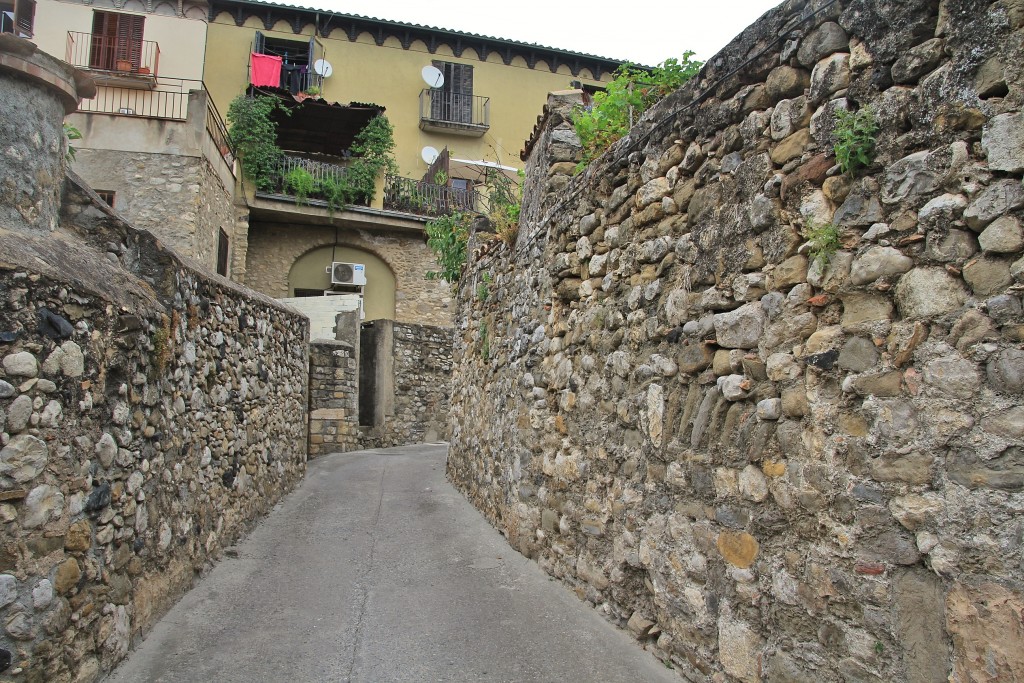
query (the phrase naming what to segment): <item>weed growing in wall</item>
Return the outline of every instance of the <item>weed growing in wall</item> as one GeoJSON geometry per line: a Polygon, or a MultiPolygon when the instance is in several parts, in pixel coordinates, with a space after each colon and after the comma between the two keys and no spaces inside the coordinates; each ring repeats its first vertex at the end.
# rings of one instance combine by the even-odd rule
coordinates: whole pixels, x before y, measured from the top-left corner
{"type": "Polygon", "coordinates": [[[454,212],[448,215],[436,218],[428,222],[425,227],[428,237],[427,244],[435,254],[440,270],[426,273],[428,279],[442,279],[451,284],[458,282],[467,259],[467,248],[472,215],[468,213],[454,212]]]}
{"type": "Polygon", "coordinates": [[[643,113],[668,94],[681,86],[699,72],[704,62],[691,59],[694,53],[686,50],[681,60],[671,58],[648,70],[625,64],[617,70],[615,78],[605,86],[605,91],[596,93],[591,106],[586,108],[580,107],[573,112],[572,121],[583,148],[583,158],[576,170],[582,170],[590,161],[599,156],[615,142],[625,135],[643,113]]]}
{"type": "Polygon", "coordinates": [[[76,127],[66,122],[63,125],[64,136],[67,144],[66,160],[69,162],[74,162],[76,155],[76,149],[69,143],[73,140],[77,140],[82,139],[82,134],[76,127]]]}
{"type": "Polygon", "coordinates": [[[813,261],[823,270],[827,267],[832,257],[837,251],[840,245],[839,238],[839,228],[830,222],[819,226],[811,222],[804,231],[804,236],[808,239],[810,246],[809,254],[813,261]]]}
{"type": "Polygon", "coordinates": [[[873,111],[870,107],[865,107],[855,112],[839,108],[835,113],[834,152],[841,169],[845,173],[853,173],[858,169],[868,167],[874,160],[876,137],[879,127],[873,111]]]}

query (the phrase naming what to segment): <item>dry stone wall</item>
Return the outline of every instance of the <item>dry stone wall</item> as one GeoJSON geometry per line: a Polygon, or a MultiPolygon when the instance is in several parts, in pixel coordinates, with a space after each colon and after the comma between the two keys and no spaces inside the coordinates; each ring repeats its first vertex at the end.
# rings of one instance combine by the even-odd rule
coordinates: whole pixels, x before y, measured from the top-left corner
{"type": "Polygon", "coordinates": [[[452,405],[454,420],[448,475],[516,546],[692,681],[1024,681],[1024,556],[1020,517],[1024,504],[1024,232],[1024,74],[1024,5],[1018,0],[788,1],[760,19],[711,60],[698,77],[646,115],[628,136],[577,178],[569,174],[580,149],[567,118],[572,101],[552,100],[532,144],[521,233],[513,250],[481,243],[460,289],[452,405]],[[858,174],[840,174],[832,150],[837,110],[872,107],[880,126],[874,163],[858,174]],[[818,258],[810,229],[834,226],[837,251],[818,258]],[[481,282],[491,282],[486,302],[475,294],[481,282]]]}
{"type": "MultiPolygon", "coordinates": [[[[56,175],[34,177],[58,187],[17,188],[15,208],[33,206],[18,197],[43,196],[33,211],[0,212],[0,680],[18,682],[95,681],[125,656],[133,639],[143,633],[191,584],[193,578],[300,479],[305,470],[307,433],[308,327],[304,316],[217,276],[167,250],[154,236],[127,225],[73,175],[64,180],[58,132],[64,113],[75,108],[73,70],[33,51],[29,43],[0,41],[0,122],[30,98],[45,134],[33,137],[27,124],[21,136],[43,140],[39,153],[56,157],[56,175]],[[60,198],[61,214],[46,215],[50,195],[60,198]],[[42,69],[48,78],[31,77],[42,69]]],[[[12,147],[0,168],[0,186],[8,187],[7,176],[24,177],[38,162],[12,147]]]]}

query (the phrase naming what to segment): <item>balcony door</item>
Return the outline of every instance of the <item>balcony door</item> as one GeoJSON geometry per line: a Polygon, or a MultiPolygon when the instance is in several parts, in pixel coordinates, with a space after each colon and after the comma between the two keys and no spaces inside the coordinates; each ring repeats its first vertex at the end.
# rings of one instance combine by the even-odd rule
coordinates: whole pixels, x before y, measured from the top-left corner
{"type": "Polygon", "coordinates": [[[111,12],[95,11],[94,16],[89,64],[90,68],[111,71],[123,71],[138,72],[141,66],[142,56],[144,24],[144,16],[111,12]]]}
{"type": "Polygon", "coordinates": [[[444,79],[442,87],[434,90],[431,94],[431,117],[435,120],[468,124],[473,123],[472,117],[473,103],[473,67],[469,65],[434,60],[432,64],[442,72],[444,79]]]}

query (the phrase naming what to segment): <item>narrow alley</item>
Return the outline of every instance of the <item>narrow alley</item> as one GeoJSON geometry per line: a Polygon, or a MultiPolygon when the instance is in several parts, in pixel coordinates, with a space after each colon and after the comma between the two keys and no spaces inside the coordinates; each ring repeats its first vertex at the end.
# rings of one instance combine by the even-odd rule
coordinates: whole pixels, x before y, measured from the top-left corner
{"type": "Polygon", "coordinates": [[[429,445],[331,455],[310,462],[306,479],[171,610],[108,680],[117,683],[216,681],[220,683],[259,681],[319,682],[328,681],[679,681],[678,677],[534,564],[517,553],[444,478],[445,445],[429,445]]]}

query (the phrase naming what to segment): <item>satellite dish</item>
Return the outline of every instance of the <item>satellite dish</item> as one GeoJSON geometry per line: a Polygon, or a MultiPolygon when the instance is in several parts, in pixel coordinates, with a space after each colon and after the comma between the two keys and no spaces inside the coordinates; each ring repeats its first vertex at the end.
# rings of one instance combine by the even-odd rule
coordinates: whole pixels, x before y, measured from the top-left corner
{"type": "Polygon", "coordinates": [[[421,70],[421,74],[424,81],[432,88],[441,88],[444,84],[444,77],[442,72],[434,66],[428,65],[421,70]]]}
{"type": "Polygon", "coordinates": [[[430,165],[436,160],[440,153],[437,149],[431,146],[425,146],[421,151],[421,157],[426,164],[430,165]]]}
{"type": "Polygon", "coordinates": [[[313,71],[318,75],[324,78],[330,77],[333,72],[333,67],[326,59],[319,59],[314,62],[313,71]]]}

